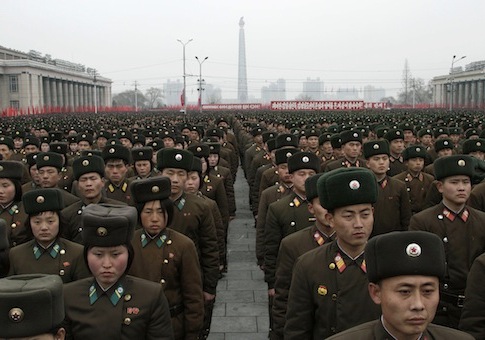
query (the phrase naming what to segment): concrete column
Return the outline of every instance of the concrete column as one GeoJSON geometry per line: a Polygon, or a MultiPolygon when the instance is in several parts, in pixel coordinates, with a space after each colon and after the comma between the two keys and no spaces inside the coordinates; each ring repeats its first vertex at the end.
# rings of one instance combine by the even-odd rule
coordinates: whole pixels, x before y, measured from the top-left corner
{"type": "Polygon", "coordinates": [[[57,106],[58,104],[57,99],[57,95],[56,80],[54,79],[50,79],[51,95],[51,106],[57,106]]]}
{"type": "Polygon", "coordinates": [[[43,88],[44,92],[43,96],[44,98],[44,106],[47,106],[51,105],[50,87],[50,83],[49,78],[45,77],[43,77],[43,88]]]}
{"type": "Polygon", "coordinates": [[[463,91],[464,93],[463,83],[457,83],[456,93],[456,97],[454,103],[456,103],[455,107],[461,107],[463,104],[463,91]]]}
{"type": "Polygon", "coordinates": [[[70,81],[68,83],[68,106],[69,106],[72,111],[74,107],[74,88],[73,83],[74,82],[70,81]]]}
{"type": "Polygon", "coordinates": [[[38,77],[38,101],[36,105],[38,107],[43,107],[44,105],[44,83],[43,78],[40,74],[38,77]]]}
{"type": "Polygon", "coordinates": [[[57,98],[58,106],[63,107],[64,105],[64,98],[62,84],[62,80],[56,80],[57,92],[57,98]]]}
{"type": "Polygon", "coordinates": [[[484,83],[485,81],[481,80],[477,82],[477,104],[479,108],[481,108],[485,107],[484,104],[484,83]]]}
{"type": "Polygon", "coordinates": [[[476,102],[477,94],[476,96],[477,87],[477,83],[476,81],[472,81],[470,85],[470,104],[471,108],[476,108],[476,102]]]}
{"type": "Polygon", "coordinates": [[[84,101],[84,105],[86,106],[89,105],[88,94],[88,88],[86,84],[83,84],[84,101]]]}
{"type": "Polygon", "coordinates": [[[77,82],[75,83],[73,83],[74,93],[73,91],[74,106],[75,111],[79,105],[79,87],[77,82]]]}

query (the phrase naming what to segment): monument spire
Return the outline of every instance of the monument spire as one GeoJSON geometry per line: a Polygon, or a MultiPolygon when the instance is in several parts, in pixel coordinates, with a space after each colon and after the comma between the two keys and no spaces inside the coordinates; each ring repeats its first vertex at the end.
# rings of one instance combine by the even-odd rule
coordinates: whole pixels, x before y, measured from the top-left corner
{"type": "Polygon", "coordinates": [[[240,30],[239,33],[239,49],[238,72],[238,101],[241,103],[247,102],[248,98],[247,77],[246,61],[245,44],[245,38],[244,27],[245,23],[243,17],[241,17],[239,23],[240,30]]]}

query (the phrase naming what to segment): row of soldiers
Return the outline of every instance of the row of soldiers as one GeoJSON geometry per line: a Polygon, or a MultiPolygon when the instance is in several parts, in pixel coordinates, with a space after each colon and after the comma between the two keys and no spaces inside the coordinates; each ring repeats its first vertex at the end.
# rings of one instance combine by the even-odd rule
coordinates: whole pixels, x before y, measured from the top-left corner
{"type": "MultiPolygon", "coordinates": [[[[447,268],[446,275],[440,286],[440,301],[434,322],[455,328],[459,326],[466,294],[467,277],[475,259],[485,251],[485,239],[483,195],[483,179],[485,140],[479,129],[469,128],[464,134],[462,128],[449,128],[445,126],[421,128],[417,134],[409,123],[398,126],[381,126],[372,131],[367,127],[349,127],[338,133],[330,126],[324,127],[310,126],[306,129],[296,130],[268,131],[262,124],[254,123],[245,130],[253,137],[253,145],[245,151],[244,164],[251,193],[250,198],[257,228],[256,247],[257,263],[264,272],[268,288],[270,316],[270,337],[274,339],[297,339],[328,336],[377,316],[371,313],[372,300],[361,310],[356,306],[369,299],[365,285],[360,285],[363,290],[345,297],[339,292],[348,290],[353,282],[345,280],[339,282],[345,267],[362,261],[363,254],[348,254],[343,235],[339,234],[334,209],[328,209],[334,199],[342,199],[342,205],[346,206],[355,201],[357,191],[365,201],[365,191],[358,190],[362,183],[349,181],[333,187],[324,199],[317,191],[319,177],[346,168],[364,169],[372,174],[377,186],[375,200],[364,203],[372,203],[372,221],[365,239],[395,231],[423,230],[437,234],[445,245],[447,268]],[[314,270],[319,266],[329,266],[332,288],[325,285],[325,291],[315,288],[328,281],[320,270],[314,270]],[[327,255],[318,257],[315,249],[337,240],[336,245],[327,247],[327,255]],[[308,252],[307,263],[300,256],[308,252]],[[344,193],[349,196],[341,198],[344,193]]],[[[483,312],[476,309],[471,311],[465,308],[466,318],[462,318],[462,327],[478,338],[484,337],[483,328],[477,331],[475,318],[483,312]]],[[[468,307],[476,302],[470,299],[468,307]]],[[[354,275],[348,280],[358,280],[354,275]]]]}
{"type": "MultiPolygon", "coordinates": [[[[137,207],[137,231],[131,241],[136,256],[131,258],[125,272],[155,282],[164,289],[176,339],[202,339],[208,337],[218,278],[227,270],[226,246],[228,225],[236,212],[231,169],[221,165],[226,121],[221,119],[218,126],[196,134],[195,138],[185,137],[182,146],[175,143],[179,129],[161,139],[156,138],[148,145],[133,145],[130,134],[125,131],[118,132],[119,139],[110,138],[102,149],[85,131],[77,137],[79,146],[88,140],[84,149],[71,156],[66,152],[67,142],[55,141],[49,145],[50,151],[39,152],[36,137],[31,135],[24,137],[23,148],[18,154],[25,157],[19,161],[11,160],[15,154],[13,139],[20,137],[0,136],[0,146],[5,146],[4,160],[0,161],[0,181],[6,184],[0,190],[1,216],[4,222],[1,229],[9,241],[3,245],[2,273],[9,275],[36,273],[58,274],[64,283],[76,282],[93,273],[92,267],[86,268],[86,211],[93,206],[112,206],[137,207]],[[33,223],[58,225],[55,231],[35,233],[33,223]],[[157,215],[143,221],[144,210],[157,215]],[[160,201],[158,208],[147,208],[147,203],[160,201]],[[64,185],[69,179],[68,173],[71,177],[70,191],[64,185]],[[211,137],[202,141],[203,132],[211,137]],[[48,217],[38,217],[47,213],[48,217]]],[[[70,328],[67,336],[76,336],[76,331],[70,328]]],[[[130,332],[122,333],[122,337],[129,337],[130,332]]],[[[109,223],[101,222],[105,229],[109,223]]]]}

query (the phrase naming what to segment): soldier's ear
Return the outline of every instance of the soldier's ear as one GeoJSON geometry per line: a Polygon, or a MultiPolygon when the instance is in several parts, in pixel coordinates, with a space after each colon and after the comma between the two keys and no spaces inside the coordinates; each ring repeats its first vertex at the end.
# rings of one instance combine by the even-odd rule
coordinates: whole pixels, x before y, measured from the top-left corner
{"type": "Polygon", "coordinates": [[[368,288],[369,294],[374,303],[379,305],[382,302],[381,297],[381,287],[377,284],[373,283],[369,283],[368,288]]]}

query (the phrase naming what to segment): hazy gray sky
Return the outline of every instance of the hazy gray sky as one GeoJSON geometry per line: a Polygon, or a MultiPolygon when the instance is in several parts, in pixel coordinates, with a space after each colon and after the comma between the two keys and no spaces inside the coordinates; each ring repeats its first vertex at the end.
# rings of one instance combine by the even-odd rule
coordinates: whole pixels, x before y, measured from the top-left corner
{"type": "MultiPolygon", "coordinates": [[[[168,80],[182,79],[182,46],[177,40],[194,39],[186,48],[187,73],[198,75],[199,69],[195,56],[210,58],[203,64],[203,77],[207,82],[220,87],[224,98],[237,98],[239,18],[244,15],[245,27],[248,86],[250,94],[260,97],[261,87],[283,77],[287,83],[287,99],[292,99],[302,91],[302,82],[308,77],[320,77],[327,91],[341,87],[354,87],[359,89],[368,84],[385,88],[388,95],[394,95],[401,87],[401,78],[406,58],[413,76],[429,80],[434,76],[448,73],[453,55],[468,57],[454,66],[462,66],[473,61],[484,60],[485,1],[481,0],[313,0],[251,0],[239,1],[227,0],[181,1],[147,0],[132,1],[124,0],[1,0],[0,45],[26,52],[33,49],[53,57],[79,63],[97,69],[100,74],[113,80],[113,93],[133,88],[135,80],[142,91],[150,87],[160,87],[168,80]]],[[[188,101],[196,101],[197,76],[187,78],[188,101]]]]}

